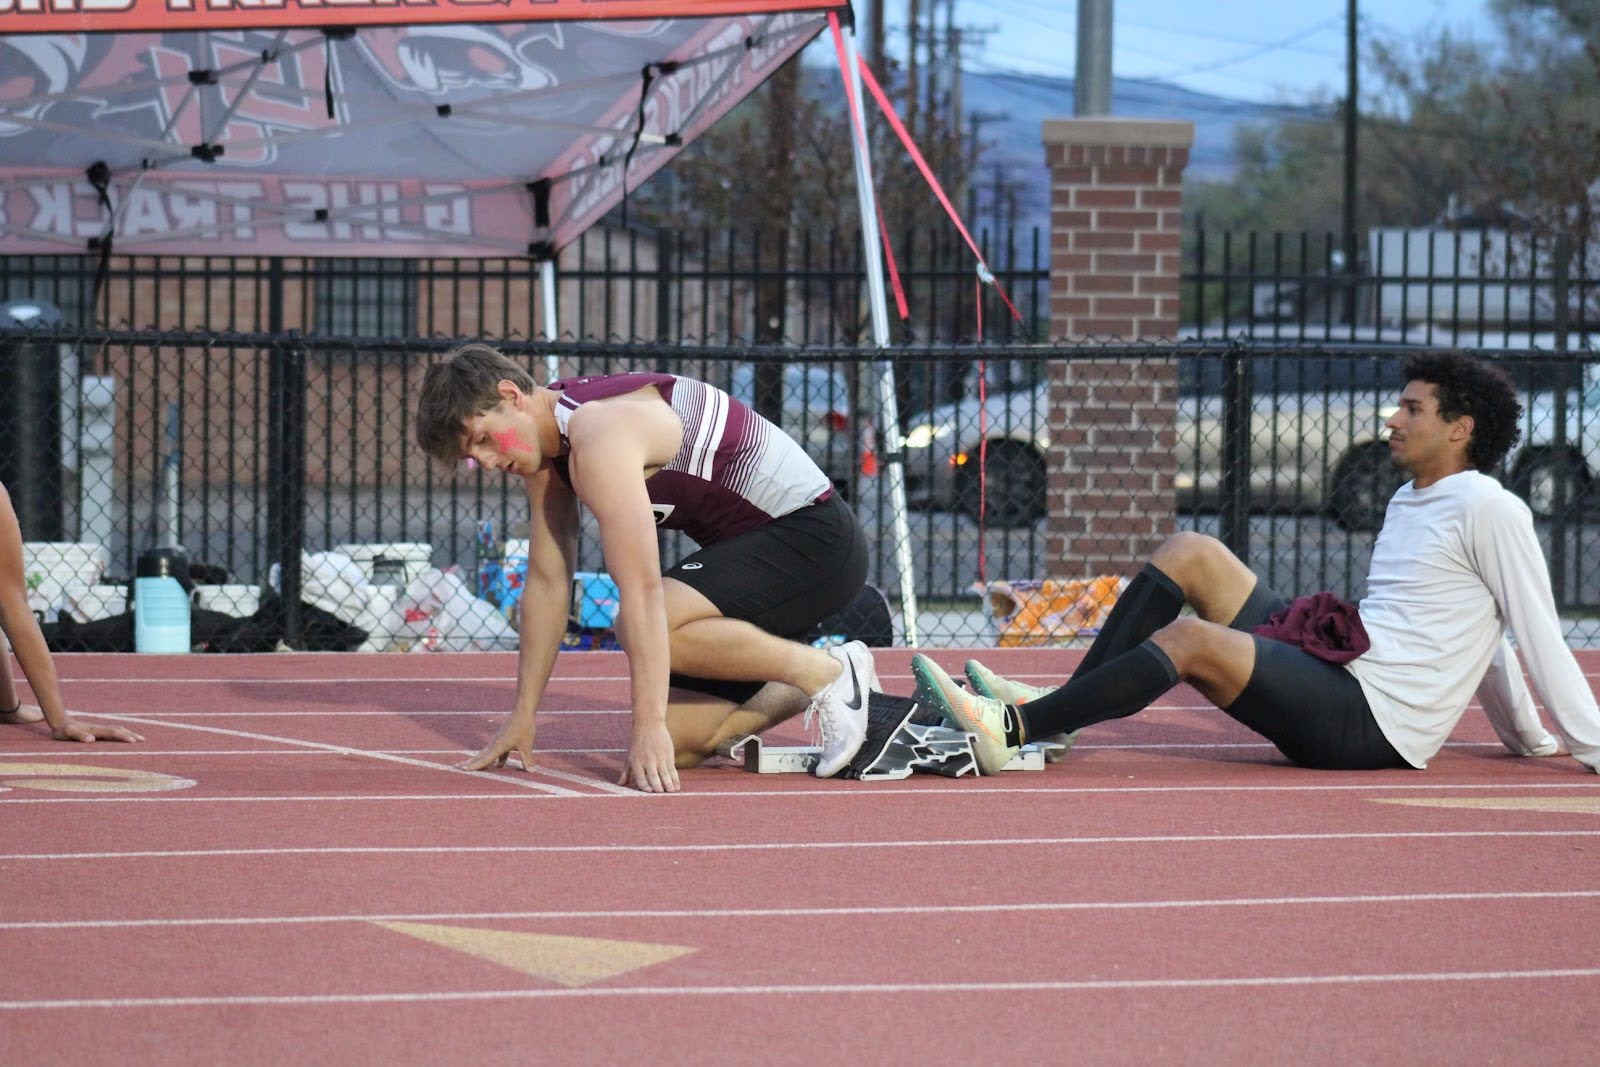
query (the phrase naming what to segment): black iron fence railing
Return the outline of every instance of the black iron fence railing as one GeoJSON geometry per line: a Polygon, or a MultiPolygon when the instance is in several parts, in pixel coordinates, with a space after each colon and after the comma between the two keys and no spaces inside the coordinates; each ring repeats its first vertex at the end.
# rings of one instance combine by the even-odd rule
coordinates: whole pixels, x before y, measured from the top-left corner
{"type": "MultiPolygon", "coordinates": [[[[1186,235],[1180,288],[1181,335],[1192,338],[1463,345],[1486,348],[1556,347],[1561,336],[1583,348],[1585,334],[1600,334],[1600,243],[1489,231],[1375,230],[1352,258],[1331,235],[1193,232],[1186,235]]],[[[67,324],[226,332],[298,331],[324,336],[538,338],[546,333],[537,266],[526,259],[350,260],[234,257],[0,256],[0,299],[49,302],[67,324]]],[[[792,343],[846,347],[868,336],[859,238],[849,231],[798,231],[788,234],[599,229],[564,250],[558,269],[556,334],[565,339],[711,344],[792,343]]],[[[895,343],[986,342],[1012,344],[1050,340],[1048,236],[1041,231],[979,235],[993,274],[1020,313],[1013,319],[992,291],[977,285],[972,257],[953,234],[932,230],[899,234],[894,246],[910,318],[896,328],[895,343]]]]}
{"type": "MultiPolygon", "coordinates": [[[[994,582],[1087,577],[1080,562],[1050,556],[1051,535],[1116,520],[1137,490],[1145,508],[1170,509],[1172,527],[1215,533],[1281,590],[1359,596],[1383,504],[1398,480],[1386,461],[1383,425],[1401,386],[1400,362],[1415,347],[1281,344],[1241,340],[1130,346],[897,347],[890,360],[900,409],[911,572],[902,576],[888,469],[894,437],[877,412],[873,352],[859,348],[506,343],[542,379],[552,358],[562,376],[658,368],[716,383],[765,413],[801,442],[854,505],[874,542],[870,578],[898,603],[904,578],[917,595],[921,640],[935,644],[982,644],[995,638],[984,594],[994,582]],[[1176,370],[1171,453],[1158,494],[1110,448],[1091,460],[1099,504],[1052,517],[1052,414],[1052,368],[1106,358],[1176,370]]],[[[33,552],[36,609],[73,628],[125,612],[119,593],[149,549],[182,548],[202,583],[202,601],[228,614],[269,602],[291,644],[322,640],[366,647],[505,647],[518,541],[526,536],[527,504],[519,481],[430,465],[411,442],[416,392],[423,369],[454,342],[352,340],[284,333],[61,330],[0,332],[0,476],[11,493],[33,552]]],[[[1558,604],[1579,630],[1600,613],[1600,355],[1521,350],[1494,353],[1524,389],[1523,438],[1499,473],[1533,508],[1551,564],[1558,604]]],[[[1146,405],[1149,392],[1136,371],[1116,396],[1097,395],[1096,405],[1146,405]]],[[[582,572],[604,572],[594,529],[585,524],[579,563],[582,572]]],[[[690,548],[669,535],[662,552],[669,561],[690,548]]]]}
{"type": "Polygon", "coordinates": [[[1236,233],[1194,230],[1185,237],[1181,317],[1187,336],[1222,339],[1242,335],[1280,341],[1337,341],[1366,343],[1451,344],[1491,348],[1555,347],[1561,337],[1600,332],[1600,242],[1584,236],[1553,238],[1532,233],[1487,229],[1470,230],[1379,228],[1366,233],[1352,256],[1332,234],[1236,233]]]}
{"type": "MultiPolygon", "coordinates": [[[[48,302],[66,324],[244,333],[294,331],[333,337],[470,337],[715,344],[770,342],[850,346],[868,335],[860,235],[841,230],[779,234],[596,229],[563,251],[556,271],[556,329],[545,322],[538,265],[526,259],[330,259],[152,256],[0,256],[0,299],[48,302]]],[[[993,275],[1020,313],[1016,319],[977,280],[971,256],[954,234],[912,232],[897,237],[899,280],[910,315],[894,339],[970,340],[978,336],[982,298],[982,337],[1005,344],[1043,339],[1048,332],[1048,248],[1044,234],[981,236],[993,275]]]]}

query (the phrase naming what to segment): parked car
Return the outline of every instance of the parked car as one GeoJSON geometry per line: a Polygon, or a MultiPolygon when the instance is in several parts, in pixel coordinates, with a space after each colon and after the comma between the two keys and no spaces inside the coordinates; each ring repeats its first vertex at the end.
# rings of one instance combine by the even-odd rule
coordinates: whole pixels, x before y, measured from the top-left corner
{"type": "MultiPolygon", "coordinates": [[[[871,420],[857,414],[846,374],[836,369],[819,363],[787,363],[782,366],[779,425],[802,445],[842,495],[849,499],[862,458],[875,448],[875,436],[871,420]]],[[[748,406],[756,409],[756,367],[749,362],[733,366],[728,393],[748,406]]]]}
{"type": "Polygon", "coordinates": [[[1508,486],[1525,499],[1536,516],[1547,518],[1558,512],[1558,498],[1568,507],[1584,508],[1600,481],[1600,364],[1586,363],[1583,368],[1579,386],[1564,392],[1565,420],[1558,418],[1558,394],[1554,391],[1535,392],[1524,398],[1523,437],[1508,460],[1508,486]],[[1564,439],[1558,441],[1557,428],[1564,421],[1564,439]]]}
{"type": "MultiPolygon", "coordinates": [[[[1374,529],[1381,523],[1387,499],[1404,479],[1390,464],[1384,424],[1399,396],[1401,356],[1353,357],[1292,353],[1250,361],[1251,388],[1248,482],[1252,508],[1326,512],[1349,528],[1374,529]]],[[[982,410],[975,396],[912,417],[906,442],[908,490],[914,502],[977,514],[979,495],[978,458],[983,440],[988,441],[984,470],[985,521],[996,526],[1024,526],[1044,516],[1049,434],[1047,412],[1048,382],[1043,380],[1029,388],[990,395],[982,410]],[[985,416],[986,432],[980,433],[980,409],[985,416]]],[[[1180,357],[1175,454],[1178,507],[1208,509],[1222,504],[1227,409],[1220,358],[1180,357]]]]}

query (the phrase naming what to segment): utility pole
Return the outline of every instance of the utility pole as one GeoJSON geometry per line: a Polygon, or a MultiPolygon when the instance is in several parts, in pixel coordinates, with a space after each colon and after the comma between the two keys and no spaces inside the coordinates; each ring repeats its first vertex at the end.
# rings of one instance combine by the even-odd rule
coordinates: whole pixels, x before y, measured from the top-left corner
{"type": "Polygon", "coordinates": [[[941,57],[937,5],[941,0],[930,0],[926,28],[924,35],[926,50],[924,69],[925,101],[923,110],[924,118],[924,130],[923,141],[925,145],[939,128],[940,107],[939,100],[947,66],[941,57]]]}
{"type": "Polygon", "coordinates": [[[870,34],[868,62],[870,68],[880,84],[887,84],[886,53],[884,42],[885,23],[884,12],[884,0],[870,0],[869,30],[870,34]]]}
{"type": "Polygon", "coordinates": [[[979,182],[977,172],[981,143],[981,129],[984,124],[1008,119],[1010,114],[1003,112],[987,112],[975,111],[966,117],[969,130],[963,164],[963,173],[967,176],[966,217],[977,222],[979,210],[979,182]]]}
{"type": "MultiPolygon", "coordinates": [[[[795,117],[799,95],[800,65],[798,55],[781,66],[769,80],[769,109],[766,125],[766,210],[751,231],[755,283],[754,338],[759,344],[776,345],[785,341],[787,296],[785,280],[795,178],[793,154],[795,117]]],[[[774,360],[761,360],[754,367],[755,410],[778,425],[783,426],[782,383],[783,364],[774,360]]]]}
{"type": "MultiPolygon", "coordinates": [[[[940,101],[942,120],[939,127],[944,144],[941,150],[943,158],[941,179],[946,188],[955,187],[962,173],[962,159],[964,154],[961,143],[963,135],[962,108],[962,78],[964,59],[962,52],[962,32],[954,23],[955,0],[946,0],[946,14],[944,34],[945,61],[942,65],[945,72],[943,88],[940,101]]],[[[959,187],[956,191],[959,201],[959,187]]]]}
{"type": "Polygon", "coordinates": [[[1003,226],[1002,195],[1002,169],[998,163],[993,166],[992,175],[993,179],[991,197],[991,206],[993,214],[993,220],[994,232],[999,233],[1005,232],[1003,226]]]}
{"type": "Polygon", "coordinates": [[[1112,63],[1112,0],[1079,0],[1078,11],[1076,66],[1074,77],[1074,115],[1080,117],[1109,115],[1111,111],[1112,63]]]}
{"type": "Polygon", "coordinates": [[[1342,242],[1346,280],[1344,288],[1344,311],[1346,324],[1353,324],[1356,316],[1356,280],[1357,276],[1356,247],[1357,170],[1358,154],[1358,0],[1347,0],[1347,29],[1346,52],[1347,77],[1344,116],[1343,193],[1342,242]]]}
{"type": "Polygon", "coordinates": [[[920,98],[919,67],[919,50],[921,43],[921,15],[920,0],[908,0],[906,94],[906,117],[905,124],[914,139],[918,134],[918,106],[920,98]]]}

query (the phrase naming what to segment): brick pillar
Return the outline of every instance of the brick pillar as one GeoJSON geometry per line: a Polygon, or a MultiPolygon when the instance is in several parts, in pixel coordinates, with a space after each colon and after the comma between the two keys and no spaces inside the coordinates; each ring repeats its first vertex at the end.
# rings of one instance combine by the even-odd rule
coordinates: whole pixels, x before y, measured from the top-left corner
{"type": "Polygon", "coordinates": [[[1072,358],[1051,363],[1047,547],[1052,576],[1064,578],[1131,573],[1175,528],[1175,442],[1176,369],[1157,349],[1139,359],[1093,358],[1089,342],[1139,342],[1173,338],[1178,326],[1182,175],[1193,138],[1192,123],[1108,118],[1045,121],[1043,141],[1052,179],[1050,323],[1053,340],[1086,347],[1072,358]]]}

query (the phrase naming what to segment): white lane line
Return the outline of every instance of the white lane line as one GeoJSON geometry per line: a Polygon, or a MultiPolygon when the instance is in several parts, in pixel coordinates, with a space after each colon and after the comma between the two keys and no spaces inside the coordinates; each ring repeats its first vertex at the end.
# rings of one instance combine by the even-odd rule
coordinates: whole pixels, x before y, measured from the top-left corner
{"type": "Polygon", "coordinates": [[[271,742],[330,753],[361,757],[468,777],[481,782],[486,776],[500,782],[555,795],[570,796],[583,795],[562,787],[523,779],[519,780],[497,775],[488,776],[447,765],[396,755],[319,742],[169,721],[158,721],[135,715],[110,715],[102,717],[115,721],[127,722],[218,734],[249,740],[271,742]]]}
{"type": "Polygon", "coordinates": [[[0,862],[137,859],[233,858],[255,856],[528,854],[648,854],[905,849],[916,848],[970,848],[1153,844],[1269,843],[1319,841],[1413,840],[1600,837],[1600,829],[1592,830],[1506,830],[1317,832],[1264,834],[1192,834],[904,840],[752,842],[725,842],[670,844],[602,844],[390,846],[323,846],[20,853],[0,853],[0,862]]]}
{"type": "Polygon", "coordinates": [[[617,793],[578,793],[563,790],[560,795],[528,794],[380,794],[229,796],[150,796],[140,795],[29,797],[0,796],[0,805],[19,804],[202,803],[420,801],[502,801],[630,798],[656,798],[663,802],[761,798],[813,800],[896,797],[923,800],[935,791],[944,803],[956,798],[1005,794],[1046,794],[1066,796],[1081,794],[1289,793],[1360,792],[1374,793],[1505,790],[1514,794],[1528,790],[1595,790],[1594,784],[1575,782],[1535,783],[1526,782],[1393,784],[1386,782],[1340,785],[1298,785],[1086,786],[985,786],[969,783],[898,783],[881,787],[850,784],[818,783],[809,779],[798,788],[686,791],[673,794],[647,794],[627,789],[617,793]]]}
{"type": "Polygon", "coordinates": [[[1210,978],[1095,979],[995,982],[813,984],[777,985],[538,988],[439,992],[249,995],[225,996],[86,998],[0,1001],[0,1010],[101,1009],[160,1008],[215,1006],[298,1006],[344,1004],[381,1004],[606,998],[673,998],[753,996],[950,994],[1055,992],[1072,991],[1132,991],[1388,984],[1458,983],[1598,978],[1600,968],[1562,968],[1558,969],[1220,977],[1210,978]]]}
{"type": "MultiPolygon", "coordinates": [[[[210,757],[253,756],[315,756],[324,754],[316,751],[293,749],[266,749],[166,750],[111,744],[96,746],[81,746],[68,750],[54,748],[29,751],[6,751],[0,754],[0,760],[25,756],[47,756],[52,760],[68,757],[104,758],[114,756],[187,756],[210,757]]],[[[1198,742],[1099,744],[1081,742],[1073,745],[1073,751],[1104,750],[1204,750],[1269,749],[1273,747],[1269,742],[1198,742]]],[[[478,750],[469,748],[402,748],[398,749],[371,749],[366,751],[411,755],[470,756],[478,750]]],[[[624,754],[627,749],[620,747],[584,747],[550,748],[540,747],[538,753],[553,755],[597,754],[610,755],[624,754]]],[[[1445,747],[1465,749],[1501,749],[1499,742],[1447,742],[1445,747]]],[[[592,785],[592,779],[579,779],[592,785]]],[[[554,772],[546,770],[546,774],[557,776],[554,772]]]]}
{"type": "MultiPolygon", "coordinates": [[[[80,677],[60,676],[62,684],[102,684],[127,685],[131,684],[184,685],[268,685],[277,686],[300,685],[347,685],[396,684],[411,687],[422,685],[468,683],[481,684],[500,684],[514,689],[516,678],[513,670],[503,675],[485,676],[481,675],[461,676],[432,675],[422,676],[389,675],[381,676],[273,677],[229,677],[221,674],[209,677],[116,677],[108,676],[80,677]]],[[[553,675],[550,683],[581,684],[589,682],[628,682],[630,675],[578,675],[553,675]]]]}
{"type": "MultiPolygon", "coordinates": [[[[540,765],[536,762],[532,772],[567,781],[615,795],[630,796],[641,796],[640,792],[630,787],[625,787],[599,778],[571,773],[540,765]]],[[[542,750],[554,752],[562,750],[542,750]]],[[[626,753],[625,750],[613,750],[626,753]]]]}
{"type": "MultiPolygon", "coordinates": [[[[505,718],[505,709],[466,710],[452,709],[324,710],[186,711],[142,711],[138,714],[152,721],[164,723],[172,719],[230,719],[311,717],[322,719],[382,717],[397,719],[416,717],[469,717],[490,718],[497,722],[505,718]]],[[[560,709],[540,710],[538,716],[632,715],[629,708],[615,709],[560,709]]],[[[116,717],[111,712],[82,711],[76,713],[78,717],[91,719],[116,717]]]]}
{"type": "Polygon", "coordinates": [[[1288,897],[1164,899],[1155,900],[1028,902],[990,904],[682,909],[612,909],[432,912],[385,914],[333,914],[243,917],[0,921],[0,930],[167,928],[355,924],[381,922],[475,922],[516,920],[663,919],[816,918],[938,914],[971,914],[1056,913],[1086,911],[1164,910],[1353,905],[1379,905],[1495,901],[1582,900],[1600,897],[1600,890],[1549,890],[1337,895],[1288,897]]]}
{"type": "MultiPolygon", "coordinates": [[[[26,751],[7,750],[0,753],[0,770],[4,769],[6,758],[46,758],[52,760],[69,757],[103,758],[113,756],[139,757],[144,756],[170,757],[175,756],[220,757],[247,756],[319,756],[332,754],[308,749],[214,749],[210,750],[154,749],[139,745],[128,746],[112,743],[76,746],[69,750],[55,748],[26,751]]],[[[403,755],[438,755],[466,757],[474,754],[478,748],[411,748],[389,749],[373,748],[364,751],[403,755]]],[[[542,754],[623,754],[626,748],[541,748],[537,751],[542,754]]]]}
{"type": "MultiPolygon", "coordinates": [[[[1244,742],[1164,742],[1116,744],[1078,741],[1071,746],[1073,751],[1106,750],[1200,750],[1275,749],[1274,745],[1267,741],[1244,742]]],[[[1472,749],[1503,749],[1499,742],[1450,741],[1445,743],[1445,748],[1472,749]]]]}
{"type": "MultiPolygon", "coordinates": [[[[472,800],[561,800],[583,797],[602,800],[608,793],[585,794],[562,789],[558,795],[552,785],[550,792],[495,794],[393,794],[201,796],[187,798],[194,803],[218,803],[352,802],[443,801],[472,800]]],[[[109,801],[116,802],[133,802],[133,796],[109,797],[16,797],[0,795],[0,805],[19,804],[88,803],[109,801]]],[[[642,797],[652,794],[638,793],[642,797]]]]}
{"type": "MultiPolygon", "coordinates": [[[[303,710],[304,700],[300,709],[265,709],[229,711],[144,711],[139,714],[158,718],[167,716],[190,718],[266,718],[289,717],[345,718],[354,717],[485,717],[499,720],[505,717],[505,708],[459,709],[390,709],[358,710],[331,707],[325,710],[303,710]]],[[[1174,704],[1162,703],[1150,706],[1143,714],[1148,722],[1151,713],[1170,712],[1209,712],[1220,723],[1231,723],[1216,706],[1205,704],[1174,704]]],[[[540,709],[539,716],[631,715],[630,708],[608,708],[540,709]]],[[[80,717],[104,716],[110,713],[91,711],[77,712],[80,717]]]]}
{"type": "MultiPolygon", "coordinates": [[[[208,677],[89,676],[76,677],[63,673],[60,680],[67,684],[97,684],[220,685],[251,685],[398,684],[407,686],[456,683],[497,684],[515,688],[514,668],[501,675],[417,675],[294,677],[230,677],[223,675],[208,677]]],[[[551,683],[569,684],[629,682],[628,674],[587,674],[553,675],[551,683]]],[[[1001,671],[1008,678],[1049,684],[1064,681],[1067,675],[1059,671],[1001,671]]],[[[910,670],[887,669],[879,667],[880,679],[911,681],[910,670]]],[[[1600,671],[1584,671],[1584,678],[1600,680],[1600,671]]],[[[952,651],[949,658],[953,661],[962,657],[952,651]]],[[[971,650],[979,656],[985,650],[971,650]]],[[[1214,710],[1214,705],[1204,705],[1214,710]]]]}

